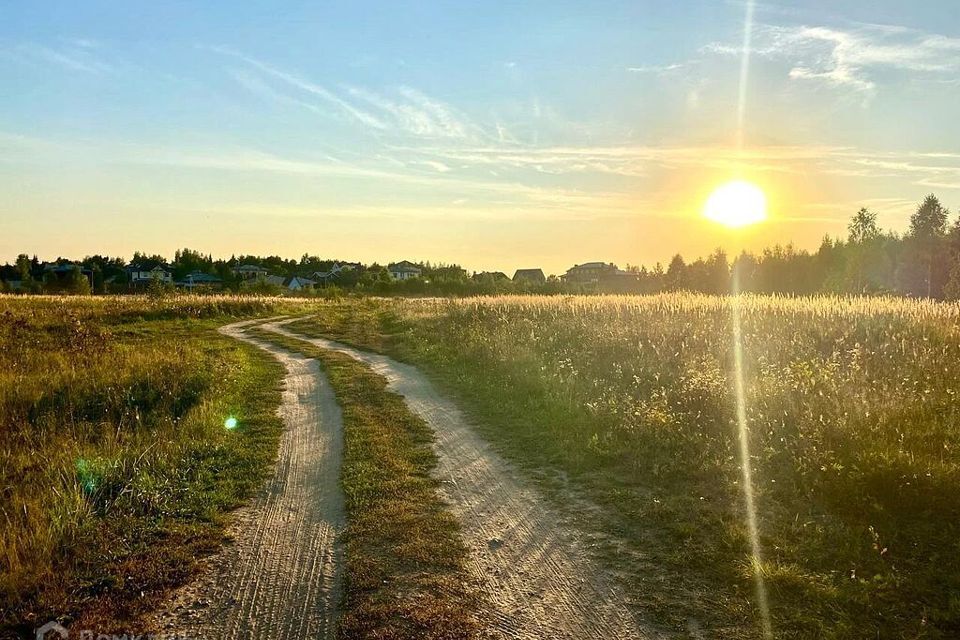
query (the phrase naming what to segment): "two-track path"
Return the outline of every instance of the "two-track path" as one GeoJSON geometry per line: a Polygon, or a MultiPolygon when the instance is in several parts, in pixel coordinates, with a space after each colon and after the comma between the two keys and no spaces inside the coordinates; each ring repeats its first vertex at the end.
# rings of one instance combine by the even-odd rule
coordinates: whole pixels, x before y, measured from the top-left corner
{"type": "Polygon", "coordinates": [[[362,361],[386,379],[389,389],[404,397],[408,407],[431,427],[436,436],[435,448],[439,461],[436,474],[442,485],[442,495],[461,524],[464,540],[470,552],[472,573],[482,587],[487,605],[486,615],[492,637],[526,639],[540,638],[573,640],[655,638],[661,635],[641,625],[627,608],[625,595],[589,556],[586,539],[525,480],[480,437],[453,403],[440,395],[420,370],[382,355],[361,351],[340,343],[296,334],[284,326],[296,319],[267,322],[261,328],[286,336],[306,340],[321,348],[342,352],[362,361]]]}
{"type": "Polygon", "coordinates": [[[224,326],[220,332],[270,352],[285,367],[284,388],[279,413],[285,423],[274,473],[249,506],[240,510],[231,531],[233,543],[208,560],[198,579],[178,592],[172,602],[155,618],[153,626],[163,633],[205,640],[263,639],[268,640],[333,638],[340,591],[341,551],[335,537],[344,527],[344,502],[339,480],[343,441],[341,413],[331,388],[316,362],[246,335],[243,330],[254,321],[224,326]]]}
{"type": "MultiPolygon", "coordinates": [[[[174,600],[153,622],[158,631],[204,640],[333,638],[343,557],[335,538],[344,525],[343,498],[338,484],[342,452],[342,419],[334,395],[316,362],[245,334],[250,321],[228,325],[221,332],[270,352],[287,368],[280,414],[286,423],[273,478],[249,506],[242,509],[232,530],[234,542],[209,560],[197,581],[179,591],[174,600]]],[[[487,637],[516,639],[615,640],[658,638],[660,634],[644,627],[630,612],[625,595],[588,554],[589,540],[480,437],[453,403],[439,395],[426,377],[412,366],[328,340],[301,336],[284,327],[294,319],[272,320],[258,326],[278,334],[306,340],[322,348],[343,352],[371,366],[434,431],[441,493],[461,525],[464,540],[470,552],[470,570],[482,590],[487,637]]]]}

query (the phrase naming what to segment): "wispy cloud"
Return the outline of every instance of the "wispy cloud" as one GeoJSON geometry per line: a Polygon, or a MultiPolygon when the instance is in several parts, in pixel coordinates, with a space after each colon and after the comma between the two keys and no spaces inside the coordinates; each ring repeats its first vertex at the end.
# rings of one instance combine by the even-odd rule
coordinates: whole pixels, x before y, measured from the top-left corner
{"type": "Polygon", "coordinates": [[[469,169],[485,167],[498,173],[523,171],[554,175],[583,175],[585,180],[602,175],[636,178],[648,176],[657,170],[692,169],[728,170],[742,167],[752,173],[773,173],[807,175],[812,171],[828,175],[877,179],[896,178],[912,184],[938,188],[960,188],[960,154],[948,152],[874,152],[851,147],[816,145],[771,145],[740,150],[724,146],[633,146],[583,147],[563,146],[543,147],[506,145],[452,149],[441,147],[414,147],[394,149],[408,156],[419,157],[421,162],[436,161],[469,169]]]}
{"type": "Polygon", "coordinates": [[[304,100],[303,96],[318,98],[355,122],[379,132],[407,134],[419,137],[464,140],[477,139],[485,135],[482,129],[453,107],[414,88],[400,86],[392,97],[363,87],[346,87],[343,96],[333,89],[325,87],[302,76],[230,49],[219,47],[205,47],[220,54],[232,57],[245,63],[250,70],[259,73],[262,77],[234,70],[230,73],[241,86],[265,98],[278,102],[297,105],[315,111],[322,111],[317,105],[304,100]],[[281,92],[265,79],[279,83],[292,93],[281,92]]]}
{"type": "Polygon", "coordinates": [[[452,168],[445,164],[441,162],[432,160],[425,160],[423,161],[418,161],[418,164],[428,167],[440,173],[444,173],[452,171],[452,168]]]}
{"type": "Polygon", "coordinates": [[[437,124],[439,130],[444,136],[464,139],[470,137],[470,130],[476,127],[467,121],[465,117],[449,105],[434,99],[413,88],[407,87],[401,87],[400,92],[410,103],[416,106],[429,116],[431,120],[437,124]]]}
{"type": "Polygon", "coordinates": [[[250,92],[259,96],[268,102],[298,106],[315,113],[324,113],[324,110],[315,104],[283,93],[275,89],[259,77],[239,69],[233,69],[229,72],[235,81],[250,92]]]}
{"type": "Polygon", "coordinates": [[[379,117],[389,121],[395,129],[418,137],[445,138],[465,140],[473,137],[479,129],[448,105],[431,98],[416,90],[408,87],[401,87],[396,98],[387,97],[379,93],[359,87],[351,87],[347,90],[351,96],[365,102],[379,111],[379,117]]]}
{"type": "MultiPolygon", "coordinates": [[[[952,76],[960,72],[960,39],[895,26],[881,25],[860,25],[847,29],[822,26],[790,26],[758,25],[752,54],[773,59],[785,59],[789,64],[788,76],[795,80],[818,81],[868,94],[876,92],[878,79],[883,73],[893,70],[936,75],[940,80],[945,75],[952,76]]],[[[725,43],[711,43],[701,50],[705,52],[732,55],[739,55],[741,48],[725,43]]]]}
{"type": "MultiPolygon", "coordinates": [[[[285,84],[289,87],[312,96],[318,97],[339,110],[339,112],[366,126],[381,130],[386,129],[387,125],[383,121],[351,104],[323,86],[308,80],[294,73],[282,70],[271,65],[228,48],[216,46],[202,47],[220,54],[238,59],[262,73],[285,84]]],[[[261,82],[257,85],[252,84],[248,78],[240,81],[242,85],[264,95],[263,89],[265,85],[261,82]]],[[[302,105],[306,104],[301,101],[295,101],[302,105]]]]}
{"type": "MultiPolygon", "coordinates": [[[[20,43],[6,49],[5,52],[10,56],[23,62],[52,64],[68,70],[97,75],[112,73],[114,70],[113,66],[99,59],[91,52],[92,46],[86,46],[76,43],[71,46],[53,48],[34,43],[20,43]]],[[[88,43],[93,41],[83,41],[88,43]]]]}
{"type": "Polygon", "coordinates": [[[648,65],[630,66],[626,67],[626,71],[639,74],[646,74],[660,76],[666,76],[683,70],[697,64],[698,60],[687,60],[689,61],[660,65],[648,65]]]}

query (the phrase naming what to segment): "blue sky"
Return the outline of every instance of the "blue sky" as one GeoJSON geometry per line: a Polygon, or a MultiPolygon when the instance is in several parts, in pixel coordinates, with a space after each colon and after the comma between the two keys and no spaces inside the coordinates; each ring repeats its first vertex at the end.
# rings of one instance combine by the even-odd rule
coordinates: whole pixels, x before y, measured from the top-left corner
{"type": "Polygon", "coordinates": [[[900,230],[920,197],[934,191],[953,209],[960,203],[960,18],[954,1],[757,3],[746,94],[743,151],[735,145],[745,4],[716,0],[671,2],[377,3],[272,3],[8,2],[0,26],[0,255],[11,259],[21,250],[48,258],[97,252],[128,256],[135,250],[167,253],[184,246],[220,255],[239,253],[315,254],[367,261],[409,259],[457,261],[475,270],[540,266],[557,273],[573,263],[597,259],[632,264],[666,261],[677,250],[691,257],[724,245],[730,252],[779,242],[814,248],[825,233],[843,233],[848,216],[862,205],[877,210],[883,225],[900,230]],[[755,228],[733,232],[703,221],[701,205],[714,187],[738,176],[754,181],[768,193],[771,218],[755,228]]]}

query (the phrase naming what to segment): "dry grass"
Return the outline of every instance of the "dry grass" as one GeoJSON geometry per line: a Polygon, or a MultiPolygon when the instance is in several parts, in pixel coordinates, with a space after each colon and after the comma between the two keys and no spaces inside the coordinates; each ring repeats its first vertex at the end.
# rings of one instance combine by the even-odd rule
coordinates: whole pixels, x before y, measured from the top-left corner
{"type": "Polygon", "coordinates": [[[214,328],[231,316],[270,312],[272,300],[183,297],[160,300],[145,298],[69,298],[0,296],[0,517],[0,635],[32,632],[32,627],[54,618],[102,630],[137,628],[137,617],[170,587],[189,576],[195,556],[218,546],[225,513],[250,493],[275,455],[280,424],[273,412],[279,400],[280,368],[266,356],[218,335],[214,328]],[[242,429],[227,433],[222,422],[230,414],[241,416],[242,429]]]}
{"type": "MultiPolygon", "coordinates": [[[[698,618],[710,637],[755,637],[752,578],[741,498],[732,378],[733,352],[730,298],[672,294],[644,297],[521,297],[345,303],[293,328],[388,351],[429,370],[515,460],[533,469],[560,470],[603,507],[603,517],[591,524],[616,542],[600,549],[637,596],[643,613],[684,630],[688,616],[698,618]],[[370,326],[380,326],[380,335],[370,338],[370,326]]],[[[770,591],[778,637],[869,637],[950,638],[960,636],[960,471],[957,397],[960,389],[960,306],[901,299],[865,298],[770,298],[749,295],[741,300],[749,427],[765,564],[760,567],[770,591]]]]}

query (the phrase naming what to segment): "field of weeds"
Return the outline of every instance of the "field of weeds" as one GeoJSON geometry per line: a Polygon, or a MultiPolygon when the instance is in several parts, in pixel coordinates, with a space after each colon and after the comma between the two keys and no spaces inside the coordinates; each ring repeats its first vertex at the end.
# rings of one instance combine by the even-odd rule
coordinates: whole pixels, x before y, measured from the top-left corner
{"type": "Polygon", "coordinates": [[[601,505],[602,515],[587,524],[601,530],[597,550],[631,587],[638,609],[677,629],[702,628],[709,637],[754,637],[757,628],[753,578],[758,570],[768,590],[777,637],[953,638],[960,635],[960,432],[960,306],[885,298],[740,298],[745,398],[763,561],[756,569],[751,563],[738,453],[731,298],[673,294],[645,297],[514,297],[416,301],[358,301],[343,303],[292,327],[382,350],[426,368],[464,406],[487,436],[549,485],[556,472],[601,505]]]}
{"type": "Polygon", "coordinates": [[[275,455],[280,423],[274,412],[279,400],[280,367],[267,356],[218,334],[215,327],[232,317],[262,315],[276,311],[281,303],[270,299],[182,296],[164,299],[136,298],[69,298],[0,296],[0,633],[0,637],[25,633],[53,618],[104,630],[135,628],[137,616],[155,603],[164,590],[189,576],[197,556],[219,544],[226,511],[240,503],[257,484],[275,455]],[[223,427],[228,416],[238,418],[238,427],[231,431],[223,427]]]}

